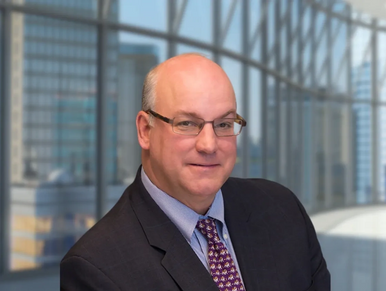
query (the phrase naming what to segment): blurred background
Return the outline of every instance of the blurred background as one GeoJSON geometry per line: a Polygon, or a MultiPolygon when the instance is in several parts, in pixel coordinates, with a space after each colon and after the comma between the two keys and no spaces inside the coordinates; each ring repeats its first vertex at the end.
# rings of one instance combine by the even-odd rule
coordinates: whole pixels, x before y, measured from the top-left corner
{"type": "Polygon", "coordinates": [[[133,179],[140,164],[140,149],[137,143],[135,117],[141,106],[141,93],[144,76],[154,66],[172,56],[187,52],[201,52],[221,65],[230,77],[236,93],[239,112],[249,123],[238,139],[238,159],[232,175],[242,177],[262,177],[282,183],[296,193],[312,217],[331,273],[333,290],[385,291],[386,281],[386,122],[386,5],[380,0],[114,0],[0,0],[0,290],[59,290],[58,264],[63,256],[79,237],[110,209],[133,179]]]}

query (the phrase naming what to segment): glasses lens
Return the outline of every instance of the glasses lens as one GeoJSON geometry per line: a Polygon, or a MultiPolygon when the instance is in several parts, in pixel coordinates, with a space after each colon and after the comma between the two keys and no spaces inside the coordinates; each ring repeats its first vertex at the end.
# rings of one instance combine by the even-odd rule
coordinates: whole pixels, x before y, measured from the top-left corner
{"type": "Polygon", "coordinates": [[[194,135],[198,134],[204,123],[204,120],[197,118],[188,117],[184,116],[179,116],[173,119],[173,131],[180,134],[187,135],[194,135]]]}
{"type": "Polygon", "coordinates": [[[237,135],[240,133],[241,129],[241,124],[237,123],[234,118],[223,118],[221,119],[216,119],[214,122],[214,127],[215,131],[218,136],[230,136],[237,135]]]}

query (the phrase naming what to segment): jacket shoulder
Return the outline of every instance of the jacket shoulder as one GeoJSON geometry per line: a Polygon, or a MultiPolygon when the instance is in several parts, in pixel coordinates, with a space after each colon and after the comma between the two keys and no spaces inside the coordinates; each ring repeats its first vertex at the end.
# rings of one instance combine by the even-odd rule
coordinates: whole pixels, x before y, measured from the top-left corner
{"type": "Polygon", "coordinates": [[[115,205],[109,210],[107,214],[98,221],[87,231],[79,239],[67,253],[63,260],[72,256],[78,256],[90,261],[91,262],[97,258],[106,255],[106,245],[120,241],[130,242],[130,236],[138,235],[139,238],[141,233],[143,233],[132,207],[132,198],[131,196],[133,191],[131,184],[123,193],[115,205]]]}
{"type": "Polygon", "coordinates": [[[289,189],[281,184],[276,182],[260,178],[236,178],[230,177],[226,182],[223,187],[224,190],[236,195],[250,199],[254,199],[265,198],[270,200],[287,201],[288,200],[294,202],[294,201],[298,202],[296,195],[289,189]]]}

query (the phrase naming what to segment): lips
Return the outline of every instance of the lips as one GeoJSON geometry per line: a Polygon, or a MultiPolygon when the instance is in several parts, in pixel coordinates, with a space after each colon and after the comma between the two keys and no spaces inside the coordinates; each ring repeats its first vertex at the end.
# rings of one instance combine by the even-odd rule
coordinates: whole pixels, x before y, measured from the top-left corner
{"type": "Polygon", "coordinates": [[[199,164],[191,163],[193,164],[189,164],[193,166],[204,167],[212,167],[219,166],[219,164],[199,164]]]}

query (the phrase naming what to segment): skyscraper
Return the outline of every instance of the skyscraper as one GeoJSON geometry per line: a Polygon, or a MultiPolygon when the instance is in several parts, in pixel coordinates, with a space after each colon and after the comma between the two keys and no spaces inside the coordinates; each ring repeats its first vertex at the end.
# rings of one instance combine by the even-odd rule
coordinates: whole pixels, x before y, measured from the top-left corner
{"type": "Polygon", "coordinates": [[[118,176],[120,180],[133,179],[140,164],[141,164],[140,149],[137,140],[137,136],[135,122],[137,113],[141,108],[142,85],[145,77],[151,68],[158,64],[159,55],[158,48],[153,45],[137,44],[121,43],[119,49],[119,57],[118,70],[119,74],[118,89],[119,94],[118,101],[119,105],[118,110],[118,146],[117,144],[118,152],[118,176]],[[128,151],[129,147],[132,153],[133,149],[137,149],[137,155],[129,154],[128,151]]]}
{"type": "MultiPolygon", "coordinates": [[[[371,113],[372,107],[368,104],[363,104],[357,103],[353,105],[354,139],[355,147],[355,176],[354,178],[356,186],[357,200],[358,203],[365,203],[371,200],[372,186],[372,170],[371,166],[372,158],[372,149],[371,142],[372,138],[371,113]]],[[[352,69],[353,90],[354,98],[358,100],[367,100],[371,98],[371,62],[365,62],[352,69]]]]}
{"type": "MultiPolygon", "coordinates": [[[[29,14],[12,13],[11,22],[11,138],[10,142],[11,222],[11,252],[9,266],[11,270],[42,267],[56,264],[64,253],[84,231],[92,225],[95,219],[95,178],[96,116],[97,28],[85,24],[29,14]]],[[[106,147],[108,159],[106,172],[108,181],[117,180],[117,86],[118,82],[117,65],[119,52],[118,31],[110,31],[107,42],[108,61],[106,67],[108,71],[106,101],[108,114],[106,125],[109,131],[107,136],[109,140],[106,147]]],[[[96,18],[98,1],[48,1],[27,0],[16,3],[31,7],[57,9],[64,13],[75,14],[96,18]]],[[[117,1],[113,0],[109,17],[118,19],[117,1]]]]}
{"type": "MultiPolygon", "coordinates": [[[[12,113],[11,156],[11,183],[36,185],[45,180],[52,171],[60,169],[73,172],[75,181],[90,183],[94,178],[95,171],[94,158],[95,150],[96,74],[97,48],[96,50],[97,33],[96,29],[87,25],[50,18],[26,14],[12,14],[12,77],[11,92],[12,100],[11,109],[12,113]]],[[[111,116],[117,116],[114,107],[117,97],[117,74],[111,71],[117,70],[116,66],[118,59],[118,32],[110,32],[108,40],[109,59],[108,68],[111,74],[107,81],[109,104],[111,116]]],[[[96,1],[58,1],[54,3],[26,0],[23,5],[55,8],[90,15],[96,15],[96,1]]],[[[116,175],[113,168],[109,166],[112,175],[116,175]]],[[[116,145],[112,144],[111,147],[116,149],[116,145]]]]}

